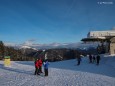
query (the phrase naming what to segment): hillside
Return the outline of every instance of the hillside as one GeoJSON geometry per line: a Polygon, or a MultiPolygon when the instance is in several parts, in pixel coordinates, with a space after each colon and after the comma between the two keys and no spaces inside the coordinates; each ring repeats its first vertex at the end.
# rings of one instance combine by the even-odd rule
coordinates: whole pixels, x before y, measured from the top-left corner
{"type": "Polygon", "coordinates": [[[9,67],[4,67],[3,65],[3,61],[0,61],[0,86],[115,86],[115,57],[113,56],[107,57],[109,56],[104,56],[106,57],[101,57],[101,61],[99,66],[98,66],[95,64],[89,64],[88,62],[88,58],[86,57],[82,58],[82,62],[80,66],[76,66],[76,59],[63,61],[58,62],[54,62],[50,63],[49,68],[49,75],[48,77],[44,77],[44,75],[42,74],[38,76],[36,75],[34,75],[34,62],[30,61],[12,61],[12,65],[9,67]]]}

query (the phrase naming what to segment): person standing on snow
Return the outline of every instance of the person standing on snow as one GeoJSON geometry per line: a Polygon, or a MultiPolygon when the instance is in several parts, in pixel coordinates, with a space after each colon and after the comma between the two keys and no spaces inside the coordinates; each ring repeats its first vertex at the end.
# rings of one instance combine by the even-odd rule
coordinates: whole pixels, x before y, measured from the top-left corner
{"type": "Polygon", "coordinates": [[[77,61],[78,61],[77,65],[80,65],[81,59],[81,54],[78,58],[77,56],[77,61]]]}
{"type": "Polygon", "coordinates": [[[97,65],[99,65],[100,57],[98,54],[96,58],[97,62],[97,65]]]}
{"type": "Polygon", "coordinates": [[[39,60],[38,59],[34,62],[35,64],[35,71],[34,75],[37,75],[35,74],[39,75],[39,60]]]}
{"type": "Polygon", "coordinates": [[[45,76],[48,76],[48,67],[49,63],[48,60],[45,60],[44,64],[43,62],[44,68],[45,76]]]}
{"type": "Polygon", "coordinates": [[[92,55],[90,53],[89,58],[89,63],[92,63],[92,55]]]}
{"type": "Polygon", "coordinates": [[[43,73],[42,70],[42,59],[40,57],[39,62],[39,72],[42,73],[43,73]]]}
{"type": "Polygon", "coordinates": [[[95,55],[93,55],[93,63],[95,63],[95,55]]]}

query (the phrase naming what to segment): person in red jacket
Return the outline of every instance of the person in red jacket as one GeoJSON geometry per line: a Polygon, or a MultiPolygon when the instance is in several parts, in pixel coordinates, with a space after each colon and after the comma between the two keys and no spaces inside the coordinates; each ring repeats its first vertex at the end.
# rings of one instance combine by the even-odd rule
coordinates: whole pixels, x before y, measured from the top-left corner
{"type": "Polygon", "coordinates": [[[37,75],[35,74],[39,75],[39,62],[38,58],[35,62],[35,71],[34,75],[37,75]]]}
{"type": "Polygon", "coordinates": [[[42,59],[40,57],[39,62],[39,72],[42,73],[43,73],[42,70],[42,59]]]}

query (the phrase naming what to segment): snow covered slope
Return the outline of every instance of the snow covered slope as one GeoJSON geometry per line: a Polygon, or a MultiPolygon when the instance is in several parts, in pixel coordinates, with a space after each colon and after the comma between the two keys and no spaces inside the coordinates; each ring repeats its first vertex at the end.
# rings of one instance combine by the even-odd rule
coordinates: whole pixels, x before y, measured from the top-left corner
{"type": "Polygon", "coordinates": [[[3,61],[0,61],[0,86],[115,86],[115,57],[110,57],[112,58],[106,57],[102,57],[101,60],[100,65],[98,66],[95,64],[89,64],[88,62],[88,58],[83,58],[80,66],[76,66],[76,62],[77,63],[75,59],[73,60],[69,60],[65,61],[57,62],[50,63],[49,68],[49,75],[48,77],[44,77],[44,74],[38,75],[34,75],[34,62],[30,61],[12,61],[11,67],[4,67],[3,65],[3,61]]]}

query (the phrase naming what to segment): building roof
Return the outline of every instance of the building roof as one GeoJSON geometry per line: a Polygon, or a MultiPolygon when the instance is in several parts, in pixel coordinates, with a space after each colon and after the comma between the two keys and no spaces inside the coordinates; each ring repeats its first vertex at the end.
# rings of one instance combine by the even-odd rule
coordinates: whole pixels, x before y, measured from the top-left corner
{"type": "Polygon", "coordinates": [[[111,42],[115,41],[115,30],[110,30],[108,31],[90,31],[87,36],[87,38],[84,38],[80,41],[89,42],[90,41],[91,42],[100,41],[98,42],[106,41],[110,42],[111,41],[111,42]],[[114,39],[112,39],[112,38],[113,38],[114,39]],[[111,40],[110,40],[110,39],[111,39],[111,40]]]}
{"type": "Polygon", "coordinates": [[[106,39],[102,38],[84,38],[80,41],[85,41],[83,42],[89,41],[93,41],[91,42],[98,41],[106,41],[106,39]]]}
{"type": "Polygon", "coordinates": [[[115,30],[112,30],[108,31],[91,31],[88,33],[88,37],[109,37],[107,36],[111,37],[114,36],[115,38],[115,30]]]}

